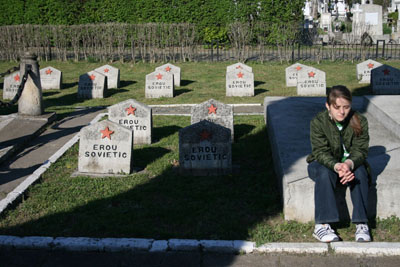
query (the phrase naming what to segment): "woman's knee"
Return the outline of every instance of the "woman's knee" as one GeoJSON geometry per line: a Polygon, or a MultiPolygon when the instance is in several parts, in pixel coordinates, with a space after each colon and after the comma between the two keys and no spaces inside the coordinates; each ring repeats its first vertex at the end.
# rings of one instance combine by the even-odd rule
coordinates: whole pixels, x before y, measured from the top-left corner
{"type": "Polygon", "coordinates": [[[369,181],[368,180],[368,173],[365,167],[365,166],[362,165],[360,166],[356,169],[355,168],[354,173],[355,179],[360,181],[361,182],[369,181]]]}

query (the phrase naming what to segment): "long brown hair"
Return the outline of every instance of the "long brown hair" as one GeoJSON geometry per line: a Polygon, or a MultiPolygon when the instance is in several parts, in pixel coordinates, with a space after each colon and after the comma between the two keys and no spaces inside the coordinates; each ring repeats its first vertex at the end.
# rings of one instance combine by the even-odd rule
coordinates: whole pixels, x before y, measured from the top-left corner
{"type": "MultiPolygon", "coordinates": [[[[336,104],[336,100],[337,98],[341,98],[345,99],[351,103],[352,103],[352,96],[350,91],[346,86],[340,85],[336,85],[331,88],[328,92],[326,101],[329,106],[333,105],[331,104],[336,104]]],[[[362,131],[360,119],[358,115],[352,111],[349,114],[350,119],[349,124],[352,128],[356,136],[360,136],[362,133],[362,131]]]]}

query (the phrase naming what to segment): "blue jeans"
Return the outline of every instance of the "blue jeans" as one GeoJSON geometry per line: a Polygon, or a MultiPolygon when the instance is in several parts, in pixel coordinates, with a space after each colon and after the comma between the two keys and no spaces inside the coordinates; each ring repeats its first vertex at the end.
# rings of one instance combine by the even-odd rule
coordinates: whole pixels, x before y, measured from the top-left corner
{"type": "MultiPolygon", "coordinates": [[[[315,161],[308,164],[308,172],[309,176],[315,183],[314,197],[315,207],[315,223],[330,223],[339,221],[339,215],[336,203],[335,191],[337,184],[340,179],[337,173],[330,169],[315,161]]],[[[367,212],[368,196],[368,173],[363,165],[354,170],[355,179],[347,184],[350,189],[353,206],[352,221],[354,223],[364,223],[368,222],[367,212]]]]}

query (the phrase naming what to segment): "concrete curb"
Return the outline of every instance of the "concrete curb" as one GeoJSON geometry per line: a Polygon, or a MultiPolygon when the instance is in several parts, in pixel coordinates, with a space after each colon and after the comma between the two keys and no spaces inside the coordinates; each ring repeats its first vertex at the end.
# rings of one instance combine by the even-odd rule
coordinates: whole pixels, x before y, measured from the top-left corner
{"type": "Polygon", "coordinates": [[[400,242],[388,243],[390,242],[372,242],[368,243],[346,242],[338,242],[329,244],[323,243],[267,243],[257,247],[255,242],[240,240],[207,240],[179,239],[159,240],[136,238],[99,238],[77,237],[40,237],[36,236],[28,237],[6,236],[0,236],[0,248],[17,249],[44,249],[48,250],[85,251],[114,252],[130,251],[159,252],[174,251],[211,252],[231,254],[245,253],[243,254],[276,253],[319,254],[333,253],[359,255],[390,256],[400,256],[400,242]]]}

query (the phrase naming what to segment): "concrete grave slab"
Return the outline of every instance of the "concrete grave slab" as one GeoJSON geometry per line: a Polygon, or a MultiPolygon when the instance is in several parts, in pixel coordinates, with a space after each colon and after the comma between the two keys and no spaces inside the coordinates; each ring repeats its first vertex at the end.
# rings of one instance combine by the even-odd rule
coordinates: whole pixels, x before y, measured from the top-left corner
{"type": "Polygon", "coordinates": [[[16,71],[4,77],[3,90],[3,99],[6,100],[10,100],[14,98],[14,97],[17,93],[22,80],[21,73],[20,71],[16,71]]]}
{"type": "Polygon", "coordinates": [[[179,130],[179,160],[181,173],[201,176],[218,175],[224,175],[232,172],[232,155],[231,134],[229,129],[206,120],[204,120],[179,130]]]}
{"type": "Polygon", "coordinates": [[[119,88],[120,86],[120,71],[119,69],[114,67],[107,64],[95,69],[95,71],[96,71],[106,76],[107,78],[107,87],[108,89],[113,88],[119,88]]]}
{"type": "Polygon", "coordinates": [[[61,89],[62,79],[62,72],[54,67],[49,66],[44,68],[40,69],[40,79],[42,90],[57,89],[61,89]]]}
{"type": "Polygon", "coordinates": [[[371,72],[373,69],[378,67],[382,65],[382,63],[380,63],[371,59],[369,59],[365,61],[358,64],[357,65],[356,69],[357,73],[357,77],[359,81],[359,83],[370,83],[371,79],[371,72]]]}
{"type": "Polygon", "coordinates": [[[146,80],[145,97],[148,98],[172,97],[174,96],[173,74],[163,71],[156,71],[146,75],[146,80]]]}
{"type": "Polygon", "coordinates": [[[244,69],[236,69],[234,70],[226,73],[226,96],[238,96],[242,97],[247,96],[254,96],[254,74],[244,69]]]}
{"type": "Polygon", "coordinates": [[[155,71],[163,71],[169,73],[173,75],[174,85],[175,86],[180,86],[181,80],[181,68],[172,64],[168,63],[166,64],[165,64],[156,68],[155,71]]]}
{"type": "MultiPolygon", "coordinates": [[[[266,97],[264,101],[265,115],[270,140],[273,153],[274,164],[278,179],[282,198],[285,219],[306,222],[314,220],[314,182],[308,176],[306,158],[311,151],[309,136],[310,121],[318,112],[324,109],[325,97],[310,97],[306,98],[294,97],[266,97]]],[[[367,98],[361,97],[353,97],[353,108],[365,114],[369,121],[370,145],[368,160],[372,168],[372,184],[369,194],[368,213],[370,217],[377,216],[383,218],[393,215],[400,217],[400,186],[396,174],[400,172],[400,139],[382,125],[378,113],[364,112],[369,110],[368,106],[371,105],[367,98]]],[[[348,191],[344,193],[346,197],[347,207],[351,214],[352,207],[348,191]]],[[[346,210],[340,209],[341,219],[349,218],[349,214],[346,210]]],[[[400,108],[400,102],[394,105],[400,108]]],[[[337,193],[343,196],[343,191],[337,193]]],[[[339,208],[344,208],[341,203],[339,208]]]]}
{"type": "Polygon", "coordinates": [[[133,138],[133,133],[130,129],[113,122],[106,120],[104,120],[85,127],[81,129],[80,134],[79,151],[78,172],[84,173],[122,174],[120,173],[128,174],[132,171],[132,166],[133,138]]]}
{"type": "Polygon", "coordinates": [[[193,124],[205,120],[215,123],[227,128],[231,130],[231,137],[232,143],[234,140],[234,124],[233,109],[231,105],[228,105],[213,99],[209,100],[194,106],[192,106],[191,111],[191,124],[193,124]]]}
{"type": "Polygon", "coordinates": [[[371,87],[374,94],[379,94],[383,95],[388,94],[400,94],[400,70],[391,66],[387,65],[383,65],[376,68],[371,71],[371,87]]]}
{"type": "Polygon", "coordinates": [[[152,136],[152,109],[147,105],[133,99],[129,99],[127,100],[111,106],[108,109],[108,118],[109,120],[129,128],[134,131],[134,144],[151,144],[152,136]]]}
{"type": "Polygon", "coordinates": [[[78,88],[78,97],[81,98],[103,98],[106,96],[107,92],[107,77],[104,75],[98,72],[94,71],[87,72],[89,73],[84,74],[79,77],[78,88]]]}

